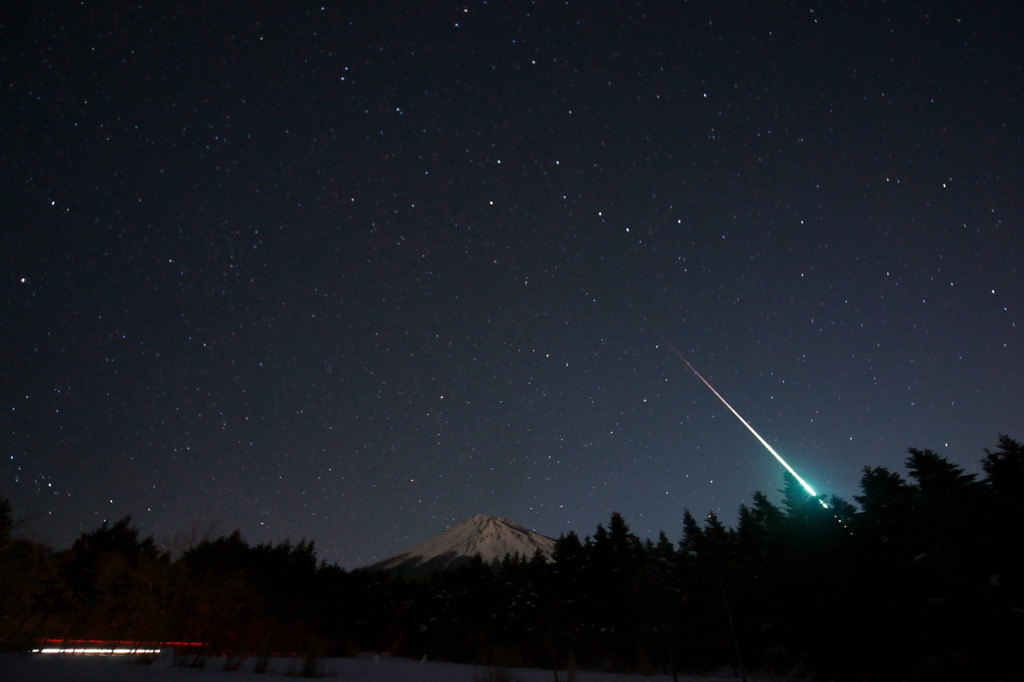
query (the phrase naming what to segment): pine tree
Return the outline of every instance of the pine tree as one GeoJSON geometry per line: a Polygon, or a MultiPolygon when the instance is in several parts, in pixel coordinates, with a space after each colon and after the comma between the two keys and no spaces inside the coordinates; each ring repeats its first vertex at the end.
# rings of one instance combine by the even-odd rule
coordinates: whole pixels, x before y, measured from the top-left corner
{"type": "Polygon", "coordinates": [[[994,549],[996,572],[995,581],[1003,588],[1006,600],[1015,606],[1024,603],[1024,445],[1005,435],[1000,435],[997,451],[985,450],[986,455],[982,462],[982,466],[987,476],[985,483],[992,492],[994,499],[988,523],[991,529],[990,542],[994,549]]]}
{"type": "Polygon", "coordinates": [[[0,500],[0,650],[27,648],[34,643],[32,640],[41,615],[39,607],[46,580],[51,569],[50,553],[40,544],[12,536],[13,526],[10,503],[6,500],[0,500]]]}
{"type": "Polygon", "coordinates": [[[950,462],[930,449],[921,450],[909,447],[906,465],[911,476],[917,483],[918,488],[927,495],[938,497],[945,495],[961,493],[971,487],[975,480],[975,475],[965,473],[961,467],[950,462]]]}
{"type": "Polygon", "coordinates": [[[713,553],[718,558],[725,558],[729,551],[733,535],[732,531],[725,526],[718,518],[714,512],[710,511],[705,520],[705,524],[703,533],[705,545],[708,551],[713,553]]]}
{"type": "Polygon", "coordinates": [[[662,562],[670,564],[673,560],[675,555],[675,548],[673,544],[662,529],[659,533],[657,543],[653,545],[651,552],[651,556],[662,562]]]}
{"type": "Polygon", "coordinates": [[[552,554],[552,558],[555,564],[559,566],[569,566],[581,560],[583,550],[583,546],[578,536],[575,531],[570,531],[566,534],[563,534],[556,540],[552,554]]]}
{"type": "Polygon", "coordinates": [[[704,532],[694,518],[689,509],[685,509],[683,517],[683,534],[680,544],[680,553],[685,558],[691,558],[699,556],[704,548],[704,532]]]}
{"type": "Polygon", "coordinates": [[[986,455],[981,464],[987,476],[986,482],[997,495],[1005,513],[1012,514],[1017,519],[1004,519],[1009,522],[1019,524],[1019,518],[1024,515],[1024,445],[1005,435],[999,435],[999,447],[995,451],[985,450],[986,455]]]}
{"type": "Polygon", "coordinates": [[[13,521],[11,517],[11,506],[8,500],[4,499],[0,501],[0,551],[4,550],[10,541],[13,525],[13,521]]]}

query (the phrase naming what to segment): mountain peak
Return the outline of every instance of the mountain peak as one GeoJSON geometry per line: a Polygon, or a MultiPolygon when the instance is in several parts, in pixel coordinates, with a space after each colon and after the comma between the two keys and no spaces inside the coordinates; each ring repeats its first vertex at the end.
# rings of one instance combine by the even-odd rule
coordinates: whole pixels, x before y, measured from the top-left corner
{"type": "Polygon", "coordinates": [[[369,570],[382,570],[405,575],[429,576],[437,571],[451,569],[469,562],[474,556],[479,555],[483,561],[493,567],[499,565],[506,555],[519,555],[529,559],[539,550],[549,559],[553,551],[555,540],[501,517],[477,514],[424,542],[394,556],[369,566],[369,570]]]}

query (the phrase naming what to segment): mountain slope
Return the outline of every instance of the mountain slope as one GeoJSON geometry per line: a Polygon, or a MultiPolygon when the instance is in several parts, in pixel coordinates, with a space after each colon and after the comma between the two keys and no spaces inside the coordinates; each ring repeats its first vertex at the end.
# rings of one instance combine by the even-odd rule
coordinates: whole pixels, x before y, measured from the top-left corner
{"type": "Polygon", "coordinates": [[[386,571],[399,575],[416,576],[428,576],[437,571],[455,568],[468,562],[478,554],[486,564],[497,566],[507,554],[517,554],[530,559],[538,549],[549,559],[554,547],[554,540],[503,518],[478,514],[426,541],[394,556],[371,565],[368,569],[386,571]]]}

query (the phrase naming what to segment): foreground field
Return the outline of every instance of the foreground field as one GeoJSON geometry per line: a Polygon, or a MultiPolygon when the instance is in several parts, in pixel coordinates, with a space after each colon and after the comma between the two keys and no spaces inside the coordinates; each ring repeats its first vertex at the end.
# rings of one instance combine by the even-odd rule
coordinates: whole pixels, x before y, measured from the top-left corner
{"type": "MultiPolygon", "coordinates": [[[[271,659],[266,675],[254,673],[255,659],[245,659],[238,671],[224,671],[225,659],[209,659],[203,668],[191,668],[178,665],[168,656],[162,654],[152,665],[139,664],[127,657],[63,655],[8,654],[0,656],[0,677],[1,681],[64,682],[134,682],[183,680],[239,682],[254,681],[271,682],[276,679],[293,679],[302,671],[303,661],[299,659],[271,659]]],[[[346,682],[552,682],[555,678],[551,670],[498,669],[479,666],[412,660],[382,656],[364,655],[351,658],[334,658],[321,660],[318,672],[323,678],[342,680],[346,682]]],[[[577,671],[574,678],[578,682],[671,682],[672,676],[623,675],[597,672],[577,671]]],[[[678,678],[685,682],[732,682],[736,677],[687,677],[678,678]]],[[[565,671],[560,671],[558,680],[569,680],[565,671]]]]}

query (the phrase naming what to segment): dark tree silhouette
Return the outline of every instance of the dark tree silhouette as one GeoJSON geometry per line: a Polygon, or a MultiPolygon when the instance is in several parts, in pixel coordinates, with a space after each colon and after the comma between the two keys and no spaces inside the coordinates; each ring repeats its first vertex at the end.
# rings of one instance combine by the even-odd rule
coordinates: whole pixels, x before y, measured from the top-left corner
{"type": "Polygon", "coordinates": [[[550,563],[541,556],[508,556],[495,568],[478,559],[424,580],[318,564],[313,542],[248,545],[239,532],[195,544],[174,561],[124,519],[81,536],[70,549],[54,553],[13,535],[10,505],[0,502],[0,643],[21,647],[35,637],[61,637],[189,640],[207,642],[209,654],[350,653],[365,649],[498,666],[536,666],[555,671],[586,668],[657,673],[722,669],[837,679],[929,679],[945,669],[969,670],[972,678],[1005,679],[1019,647],[1024,593],[1024,452],[1018,442],[1002,435],[997,450],[985,452],[983,481],[930,450],[909,449],[905,476],[881,467],[865,467],[855,505],[833,496],[826,502],[810,495],[791,475],[784,478],[779,505],[760,492],[739,507],[735,529],[711,512],[700,521],[684,510],[678,548],[663,533],[643,542],[618,512],[583,540],[573,531],[557,539],[550,563]]]}

